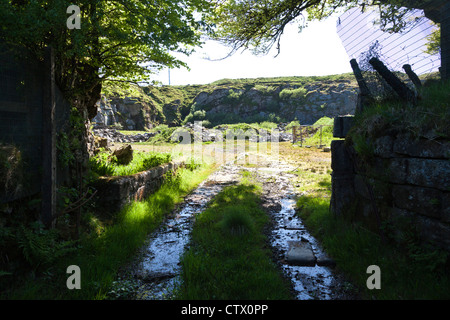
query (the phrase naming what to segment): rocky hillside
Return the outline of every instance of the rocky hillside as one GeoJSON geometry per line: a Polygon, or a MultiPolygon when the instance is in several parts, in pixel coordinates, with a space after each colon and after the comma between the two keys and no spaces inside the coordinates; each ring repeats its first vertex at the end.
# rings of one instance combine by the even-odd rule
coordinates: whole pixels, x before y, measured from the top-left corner
{"type": "Polygon", "coordinates": [[[266,121],[279,122],[298,120],[302,124],[312,124],[323,116],[331,118],[340,115],[353,114],[356,106],[358,89],[357,84],[352,74],[339,75],[322,77],[296,77],[223,80],[206,85],[130,87],[126,89],[118,86],[106,86],[104,92],[102,100],[98,102],[99,113],[92,121],[96,123],[131,130],[144,130],[149,129],[158,124],[166,124],[170,126],[178,126],[188,122],[202,120],[205,126],[210,127],[225,123],[258,122],[266,121]]]}

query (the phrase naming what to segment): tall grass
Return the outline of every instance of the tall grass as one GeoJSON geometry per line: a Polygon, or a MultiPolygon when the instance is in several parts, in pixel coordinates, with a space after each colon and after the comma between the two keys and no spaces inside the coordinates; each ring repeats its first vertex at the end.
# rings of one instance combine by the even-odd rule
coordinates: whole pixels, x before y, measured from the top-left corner
{"type": "MultiPolygon", "coordinates": [[[[317,146],[325,145],[326,146],[331,146],[331,141],[335,139],[333,136],[333,131],[334,119],[327,117],[322,117],[314,123],[312,127],[316,129],[316,132],[311,136],[305,139],[303,143],[304,145],[317,146]]],[[[292,129],[292,125],[288,126],[292,129]]]]}
{"type": "Polygon", "coordinates": [[[361,113],[355,115],[354,124],[348,134],[352,137],[359,136],[368,137],[366,136],[377,137],[383,135],[387,132],[407,133],[416,138],[422,138],[437,139],[442,138],[446,139],[450,138],[450,126],[448,125],[450,121],[450,81],[439,82],[430,84],[422,88],[417,105],[408,105],[400,101],[383,101],[375,103],[373,106],[368,107],[361,113]]]}
{"type": "Polygon", "coordinates": [[[89,161],[91,169],[94,175],[103,176],[121,176],[130,175],[148,170],[152,168],[171,161],[171,154],[167,153],[149,152],[134,152],[132,161],[126,165],[121,165],[115,162],[113,157],[107,152],[101,151],[89,161]]]}

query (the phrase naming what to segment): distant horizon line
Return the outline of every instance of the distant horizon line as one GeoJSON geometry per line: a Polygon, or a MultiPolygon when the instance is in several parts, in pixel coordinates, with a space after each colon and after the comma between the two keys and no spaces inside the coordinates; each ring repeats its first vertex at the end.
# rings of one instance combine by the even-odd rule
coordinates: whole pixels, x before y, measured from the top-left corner
{"type": "MultiPolygon", "coordinates": [[[[282,76],[278,76],[256,77],[250,77],[228,78],[224,78],[220,79],[207,83],[203,83],[181,84],[162,84],[158,86],[187,86],[204,85],[208,85],[213,84],[217,82],[224,81],[231,81],[248,80],[269,79],[295,78],[321,78],[333,76],[347,75],[351,75],[354,73],[352,72],[344,72],[342,73],[338,73],[322,75],[314,75],[282,76]]],[[[149,84],[147,85],[151,85],[153,84],[149,84]]]]}

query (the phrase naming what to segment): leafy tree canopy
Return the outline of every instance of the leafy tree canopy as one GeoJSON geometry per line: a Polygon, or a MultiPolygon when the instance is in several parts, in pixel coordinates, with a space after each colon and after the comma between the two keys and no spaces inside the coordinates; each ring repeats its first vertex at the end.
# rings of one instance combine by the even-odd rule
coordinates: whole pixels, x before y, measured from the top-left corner
{"type": "Polygon", "coordinates": [[[191,53],[195,47],[201,44],[201,33],[208,28],[203,16],[210,11],[210,3],[206,0],[81,0],[74,2],[67,0],[0,0],[0,19],[2,23],[0,30],[0,40],[8,44],[12,44],[27,48],[37,56],[42,58],[45,47],[50,46],[54,49],[57,72],[56,77],[60,87],[73,104],[80,109],[92,107],[100,98],[101,84],[106,80],[136,82],[149,79],[150,75],[165,66],[174,67],[187,66],[183,62],[175,58],[171,52],[191,53]],[[81,29],[71,29],[67,28],[67,20],[70,16],[66,9],[73,4],[79,5],[81,15],[81,29]]]}
{"type": "Polygon", "coordinates": [[[348,10],[357,6],[363,10],[370,8],[377,9],[380,15],[379,22],[382,29],[391,32],[397,32],[417,21],[405,19],[406,15],[413,9],[424,9],[430,0],[306,0],[221,0],[215,9],[216,15],[211,17],[216,26],[214,37],[232,47],[232,53],[241,49],[250,49],[257,54],[265,54],[276,44],[279,52],[280,39],[286,26],[292,22],[300,22],[300,29],[306,26],[308,21],[325,19],[335,12],[348,10]]]}

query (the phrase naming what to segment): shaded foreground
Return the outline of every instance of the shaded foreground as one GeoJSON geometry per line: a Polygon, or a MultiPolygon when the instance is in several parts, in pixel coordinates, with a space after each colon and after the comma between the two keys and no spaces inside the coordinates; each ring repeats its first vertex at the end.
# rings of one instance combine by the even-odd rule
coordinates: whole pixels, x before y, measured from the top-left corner
{"type": "Polygon", "coordinates": [[[295,211],[296,192],[290,182],[296,177],[293,173],[296,168],[276,160],[268,160],[267,155],[258,160],[258,165],[236,165],[237,160],[228,162],[201,184],[149,239],[132,265],[127,268],[127,277],[137,281],[136,299],[271,299],[275,300],[296,299],[344,299],[350,296],[345,292],[343,282],[332,273],[333,261],[327,257],[315,239],[308,233],[295,211]],[[306,243],[313,261],[299,261],[297,248],[306,243]]]}

